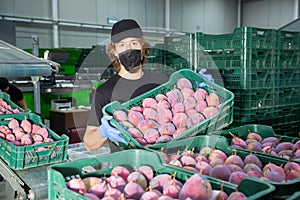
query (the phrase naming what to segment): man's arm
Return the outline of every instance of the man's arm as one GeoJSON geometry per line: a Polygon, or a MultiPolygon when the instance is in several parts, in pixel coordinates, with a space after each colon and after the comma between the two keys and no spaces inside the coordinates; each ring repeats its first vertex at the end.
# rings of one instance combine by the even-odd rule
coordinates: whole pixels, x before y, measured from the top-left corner
{"type": "Polygon", "coordinates": [[[22,100],[18,101],[17,102],[18,105],[24,110],[28,109],[27,108],[26,103],[24,97],[22,100]]]}
{"type": "Polygon", "coordinates": [[[99,134],[98,130],[98,127],[94,126],[87,126],[85,134],[83,140],[84,138],[84,144],[87,150],[90,151],[95,150],[101,147],[107,139],[108,138],[104,138],[99,134]]]}

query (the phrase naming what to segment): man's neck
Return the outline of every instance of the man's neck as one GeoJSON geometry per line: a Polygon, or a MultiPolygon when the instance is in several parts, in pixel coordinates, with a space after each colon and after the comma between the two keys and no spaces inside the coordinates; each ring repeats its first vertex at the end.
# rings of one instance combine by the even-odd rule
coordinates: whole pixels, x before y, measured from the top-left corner
{"type": "Polygon", "coordinates": [[[124,69],[122,67],[118,74],[122,77],[126,79],[133,80],[140,79],[144,74],[143,70],[142,69],[141,67],[136,73],[130,73],[124,69]]]}

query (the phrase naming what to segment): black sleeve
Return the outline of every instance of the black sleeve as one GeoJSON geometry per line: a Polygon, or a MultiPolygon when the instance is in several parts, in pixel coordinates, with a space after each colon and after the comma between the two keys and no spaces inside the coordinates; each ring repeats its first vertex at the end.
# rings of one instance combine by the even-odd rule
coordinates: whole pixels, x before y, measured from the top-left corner
{"type": "Polygon", "coordinates": [[[89,117],[87,121],[87,125],[92,126],[100,126],[100,121],[103,115],[102,113],[102,109],[105,105],[109,103],[111,98],[110,97],[109,92],[105,91],[101,86],[97,88],[92,99],[91,106],[91,111],[89,115],[89,117]]]}
{"type": "Polygon", "coordinates": [[[9,88],[8,94],[9,94],[12,101],[16,103],[16,102],[21,100],[23,99],[23,95],[20,89],[19,89],[15,86],[11,84],[10,83],[9,88]]]}

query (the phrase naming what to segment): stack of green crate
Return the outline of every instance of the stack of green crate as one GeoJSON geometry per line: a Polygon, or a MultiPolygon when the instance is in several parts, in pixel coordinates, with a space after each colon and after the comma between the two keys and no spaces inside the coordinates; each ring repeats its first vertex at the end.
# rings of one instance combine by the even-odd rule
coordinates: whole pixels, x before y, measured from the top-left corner
{"type": "Polygon", "coordinates": [[[276,83],[275,90],[278,97],[275,105],[278,115],[272,122],[274,130],[277,132],[284,134],[297,136],[300,129],[300,67],[300,32],[278,31],[279,43],[279,60],[278,65],[276,68],[276,83]]]}
{"type": "Polygon", "coordinates": [[[165,56],[166,52],[164,43],[159,43],[161,44],[155,44],[152,48],[151,46],[150,53],[148,59],[148,63],[152,63],[165,64],[165,56]]]}
{"type": "Polygon", "coordinates": [[[277,31],[272,29],[262,29],[251,27],[244,27],[240,28],[236,28],[232,34],[212,35],[200,33],[196,33],[197,43],[197,68],[217,69],[220,73],[220,77],[224,83],[224,87],[235,93],[234,108],[234,120],[232,126],[238,126],[249,123],[253,121],[264,120],[270,120],[274,118],[275,112],[274,108],[276,96],[275,86],[276,74],[275,70],[278,62],[279,55],[277,31]]]}
{"type": "Polygon", "coordinates": [[[185,69],[193,69],[194,53],[194,41],[193,43],[194,34],[190,34],[186,33],[188,34],[177,36],[169,36],[164,38],[164,40],[166,51],[165,63],[167,66],[176,70],[185,69]]]}
{"type": "Polygon", "coordinates": [[[155,44],[152,48],[151,46],[150,53],[148,59],[147,69],[158,71],[167,75],[173,74],[174,70],[173,68],[169,68],[166,64],[166,57],[167,53],[166,48],[164,43],[158,43],[160,44],[155,44]]]}

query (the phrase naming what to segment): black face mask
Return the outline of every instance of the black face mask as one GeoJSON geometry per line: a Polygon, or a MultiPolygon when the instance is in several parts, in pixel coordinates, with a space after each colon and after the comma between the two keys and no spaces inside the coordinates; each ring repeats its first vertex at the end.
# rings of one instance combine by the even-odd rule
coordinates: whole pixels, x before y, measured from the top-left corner
{"type": "Polygon", "coordinates": [[[137,72],[140,66],[142,61],[141,62],[141,57],[142,55],[141,50],[131,49],[129,49],[119,54],[119,59],[121,63],[125,68],[128,72],[132,73],[137,72]]]}

